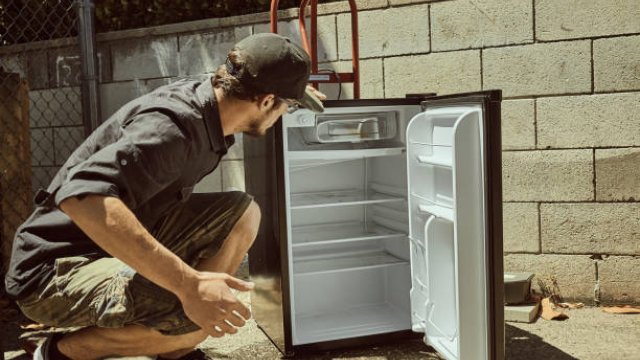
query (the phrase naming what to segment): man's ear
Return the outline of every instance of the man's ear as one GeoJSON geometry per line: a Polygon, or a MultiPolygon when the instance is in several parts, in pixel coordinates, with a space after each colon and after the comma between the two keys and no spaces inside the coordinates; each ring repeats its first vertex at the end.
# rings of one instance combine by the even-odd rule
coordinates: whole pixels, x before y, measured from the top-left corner
{"type": "Polygon", "coordinates": [[[271,108],[275,100],[275,95],[273,94],[265,94],[263,95],[259,95],[257,101],[258,99],[258,103],[260,110],[267,110],[271,108]]]}

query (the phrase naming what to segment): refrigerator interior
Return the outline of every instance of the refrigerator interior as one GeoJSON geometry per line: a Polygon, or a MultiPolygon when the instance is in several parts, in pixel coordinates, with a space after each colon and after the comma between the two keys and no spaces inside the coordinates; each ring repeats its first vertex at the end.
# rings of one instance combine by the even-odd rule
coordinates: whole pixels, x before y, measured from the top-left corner
{"type": "Polygon", "coordinates": [[[290,245],[290,264],[292,284],[292,325],[294,345],[312,343],[406,330],[411,328],[410,303],[411,274],[408,236],[407,173],[405,150],[405,132],[408,121],[421,110],[418,105],[367,108],[369,109],[347,108],[329,109],[317,119],[312,113],[301,112],[285,117],[283,129],[285,133],[285,182],[290,245]]]}
{"type": "MultiPolygon", "coordinates": [[[[461,329],[458,317],[461,305],[475,311],[487,304],[475,295],[460,303],[459,281],[478,293],[478,286],[484,286],[482,276],[459,279],[459,272],[479,268],[477,253],[459,254],[457,250],[462,241],[472,251],[483,251],[482,243],[473,232],[482,232],[482,162],[480,141],[478,135],[481,109],[467,107],[423,113],[418,105],[379,106],[327,108],[324,114],[316,115],[304,110],[285,116],[283,121],[286,205],[291,287],[291,308],[293,344],[298,345],[407,330],[426,333],[425,340],[449,359],[460,358],[461,329]],[[462,200],[454,185],[456,173],[471,190],[462,200]],[[456,224],[456,216],[477,218],[462,230],[456,224]],[[472,240],[459,239],[461,234],[472,240]],[[463,205],[467,210],[455,211],[463,205]]],[[[470,340],[465,339],[481,354],[486,347],[478,336],[470,340]]],[[[483,319],[473,316],[469,328],[482,324],[483,319]]]]}

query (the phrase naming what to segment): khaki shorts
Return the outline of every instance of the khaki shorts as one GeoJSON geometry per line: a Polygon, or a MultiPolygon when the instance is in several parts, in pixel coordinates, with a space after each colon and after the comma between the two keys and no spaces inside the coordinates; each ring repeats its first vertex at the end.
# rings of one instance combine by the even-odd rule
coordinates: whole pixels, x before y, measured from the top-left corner
{"type": "MultiPolygon", "coordinates": [[[[57,259],[55,263],[55,274],[49,282],[18,303],[25,315],[33,320],[47,325],[59,327],[81,327],[92,326],[118,328],[130,324],[138,324],[155,329],[167,335],[185,334],[200,329],[184,313],[180,302],[174,294],[152,283],[116,258],[90,258],[77,256],[57,259]]],[[[158,240],[192,267],[201,259],[214,255],[253,199],[245,193],[235,192],[195,194],[162,222],[154,234],[158,240]]]]}

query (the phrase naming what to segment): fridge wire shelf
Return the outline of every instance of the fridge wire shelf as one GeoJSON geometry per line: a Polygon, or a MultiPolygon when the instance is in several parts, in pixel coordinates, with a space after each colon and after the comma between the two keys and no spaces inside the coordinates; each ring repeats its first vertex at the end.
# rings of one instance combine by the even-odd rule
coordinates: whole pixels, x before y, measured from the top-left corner
{"type": "Polygon", "coordinates": [[[293,269],[296,276],[321,273],[325,274],[344,271],[360,270],[381,267],[385,267],[399,265],[408,266],[408,261],[399,258],[381,250],[375,251],[359,253],[344,254],[334,254],[330,256],[306,257],[300,257],[296,260],[294,260],[293,269]]]}
{"type": "Polygon", "coordinates": [[[406,200],[404,197],[400,197],[388,195],[373,191],[366,192],[361,189],[352,189],[348,190],[340,190],[300,193],[291,193],[291,210],[318,208],[340,206],[359,205],[394,202],[406,200]]]}
{"type": "Polygon", "coordinates": [[[299,248],[338,244],[351,242],[364,241],[369,241],[398,238],[399,237],[406,237],[405,233],[399,232],[374,224],[366,224],[362,222],[348,222],[346,223],[337,223],[311,226],[295,227],[292,229],[293,249],[299,248]]]}

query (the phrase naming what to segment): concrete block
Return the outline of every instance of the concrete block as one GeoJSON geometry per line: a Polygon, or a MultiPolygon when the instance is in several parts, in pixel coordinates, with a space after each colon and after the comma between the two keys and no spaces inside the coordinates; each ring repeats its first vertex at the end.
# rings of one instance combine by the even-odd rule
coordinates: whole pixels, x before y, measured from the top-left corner
{"type": "Polygon", "coordinates": [[[582,93],[591,91],[591,47],[589,41],[576,41],[572,42],[564,42],[489,49],[483,50],[483,88],[488,89],[498,88],[503,90],[504,97],[557,94],[582,93]]]}
{"type": "MultiPolygon", "coordinates": [[[[322,15],[327,14],[332,14],[346,12],[350,11],[349,1],[335,1],[337,2],[321,3],[318,4],[318,14],[322,15]]],[[[357,8],[359,12],[366,10],[385,8],[389,6],[389,0],[361,0],[356,2],[357,8]]],[[[309,13],[309,10],[306,12],[309,13]]]]}
{"type": "Polygon", "coordinates": [[[26,54],[27,68],[27,77],[29,84],[29,90],[41,89],[49,88],[49,83],[48,60],[46,51],[34,51],[26,54]]]}
{"type": "Polygon", "coordinates": [[[101,107],[102,118],[105,120],[115,113],[118,109],[130,101],[136,98],[146,94],[163,85],[165,85],[173,81],[172,77],[163,79],[139,80],[125,82],[102,84],[100,85],[101,107]]]}
{"type": "Polygon", "coordinates": [[[425,55],[387,58],[384,62],[385,97],[403,97],[408,93],[416,93],[435,92],[441,95],[460,92],[476,91],[481,89],[480,52],[475,50],[469,50],[456,52],[436,53],[425,55]]]}
{"type": "Polygon", "coordinates": [[[554,147],[604,147],[613,146],[618,147],[640,145],[640,126],[638,126],[637,114],[640,113],[640,93],[617,94],[549,98],[537,99],[537,114],[538,142],[539,146],[554,147]]]}
{"type": "Polygon", "coordinates": [[[623,149],[597,149],[595,153],[596,179],[596,199],[607,201],[640,201],[640,148],[627,148],[623,149]]]}
{"type": "Polygon", "coordinates": [[[12,54],[10,55],[6,55],[0,56],[0,66],[5,72],[12,73],[16,73],[20,74],[20,76],[24,78],[27,74],[27,61],[24,54],[12,54]]]}
{"type": "Polygon", "coordinates": [[[503,203],[503,226],[504,252],[511,253],[536,253],[540,251],[539,237],[538,204],[534,203],[503,203]]]}
{"type": "Polygon", "coordinates": [[[543,252],[564,253],[614,254],[625,255],[633,255],[640,254],[640,242],[637,237],[640,232],[640,203],[576,203],[574,204],[541,204],[541,236],[543,252]]]}
{"type": "Polygon", "coordinates": [[[534,149],[536,144],[535,129],[535,109],[534,100],[527,99],[525,100],[507,100],[502,102],[502,122],[501,120],[502,149],[534,149]]]}
{"type": "Polygon", "coordinates": [[[598,262],[598,277],[600,288],[600,300],[606,304],[616,304],[616,305],[633,303],[640,304],[640,257],[614,256],[606,257],[603,261],[598,262]]]}
{"type": "Polygon", "coordinates": [[[503,191],[504,201],[585,201],[594,200],[592,150],[581,150],[523,151],[503,152],[503,191]]]}
{"type": "Polygon", "coordinates": [[[539,310],[540,304],[536,302],[535,304],[529,305],[513,305],[504,307],[504,311],[505,321],[510,322],[515,322],[530,323],[534,321],[537,316],[539,310]]]}
{"type": "Polygon", "coordinates": [[[218,192],[222,191],[222,170],[220,165],[215,171],[208,175],[203,178],[194,188],[194,192],[199,193],[218,192]]]}
{"type": "MultiPolygon", "coordinates": [[[[317,58],[319,62],[334,61],[338,59],[338,47],[336,31],[336,16],[332,14],[327,16],[318,16],[318,29],[317,33],[318,49],[318,54],[317,58]]],[[[302,44],[300,35],[298,18],[291,20],[278,22],[278,34],[289,37],[297,43],[302,44]]],[[[254,26],[254,33],[260,33],[271,32],[270,27],[270,23],[262,23],[254,26]]],[[[305,24],[307,31],[310,32],[311,27],[310,18],[307,16],[305,24]]]]}
{"type": "Polygon", "coordinates": [[[113,63],[113,80],[118,81],[165,77],[169,77],[178,75],[178,62],[179,62],[177,37],[172,36],[171,37],[145,38],[124,41],[122,40],[111,43],[111,47],[113,63]]]}
{"type": "Polygon", "coordinates": [[[235,134],[235,143],[232,147],[228,149],[228,153],[225,155],[224,159],[227,160],[244,160],[243,139],[244,135],[241,133],[239,134],[235,134]]]}
{"type": "Polygon", "coordinates": [[[238,190],[245,191],[244,165],[243,161],[232,160],[221,162],[222,174],[222,187],[223,191],[238,190]]]}
{"type": "MultiPolygon", "coordinates": [[[[359,35],[359,50],[360,58],[366,58],[407,54],[424,53],[430,51],[429,36],[429,19],[428,4],[407,7],[393,8],[369,11],[362,11],[358,13],[359,35]]],[[[338,32],[338,50],[340,59],[351,59],[351,43],[352,39],[351,30],[351,14],[339,14],[337,18],[338,32]]]]}
{"type": "Polygon", "coordinates": [[[63,165],[71,154],[85,139],[84,131],[84,127],[57,127],[53,129],[55,165],[63,165]]]}
{"type": "Polygon", "coordinates": [[[536,24],[536,38],[543,41],[613,35],[640,32],[640,3],[636,0],[574,0],[568,1],[546,0],[537,0],[535,4],[536,24]]]}
{"type": "MultiPolygon", "coordinates": [[[[636,90],[640,89],[640,36],[635,36],[631,37],[624,37],[595,40],[593,45],[595,92],[613,91],[636,90]]],[[[636,22],[640,23],[640,19],[636,22]]]]}
{"type": "Polygon", "coordinates": [[[54,164],[53,129],[49,128],[42,129],[31,129],[31,140],[30,144],[31,150],[31,166],[53,166],[54,164]]]}
{"type": "Polygon", "coordinates": [[[217,29],[215,32],[199,34],[182,36],[178,38],[180,50],[179,56],[180,62],[179,75],[191,75],[207,73],[213,73],[220,65],[224,64],[228,53],[237,42],[251,34],[251,26],[245,26],[243,27],[217,29]]]}
{"type": "Polygon", "coordinates": [[[49,185],[52,179],[53,179],[59,168],[57,167],[42,167],[38,166],[36,167],[32,167],[31,172],[32,170],[32,180],[31,178],[32,186],[32,190],[34,194],[37,190],[41,188],[46,189],[49,185]]]}
{"type": "MultiPolygon", "coordinates": [[[[369,59],[360,61],[360,98],[365,99],[378,99],[384,97],[384,88],[382,59],[369,59]]],[[[338,86],[341,86],[341,90],[340,99],[353,99],[353,83],[344,83],[340,85],[336,84],[320,84],[319,89],[326,95],[328,99],[338,99],[338,86]]],[[[342,61],[320,65],[322,69],[330,69],[337,72],[352,72],[352,65],[351,61],[342,61]]]]}
{"type": "Polygon", "coordinates": [[[437,51],[487,47],[501,45],[533,43],[533,6],[530,0],[512,0],[506,7],[503,0],[461,0],[431,4],[432,34],[432,43],[433,51],[437,51]]]}
{"type": "Polygon", "coordinates": [[[79,87],[67,87],[65,88],[58,88],[30,91],[29,94],[30,103],[29,110],[30,126],[35,127],[58,126],[70,126],[82,124],[82,107],[79,87]]]}
{"type": "MultiPolygon", "coordinates": [[[[82,71],[82,67],[80,55],[78,47],[64,47],[60,48],[49,49],[47,54],[48,60],[48,64],[49,84],[53,87],[79,86],[81,83],[82,71]]],[[[97,59],[98,75],[99,82],[108,82],[112,81],[111,61],[109,47],[106,44],[98,46],[96,55],[97,59]]]]}
{"type": "Polygon", "coordinates": [[[535,293],[541,293],[541,283],[550,288],[556,287],[559,294],[567,300],[573,300],[582,301],[589,304],[594,304],[594,292],[596,283],[595,264],[588,256],[580,255],[554,255],[544,254],[540,255],[522,254],[513,254],[504,256],[504,265],[505,271],[511,271],[532,272],[536,275],[532,281],[532,288],[535,293]]]}

